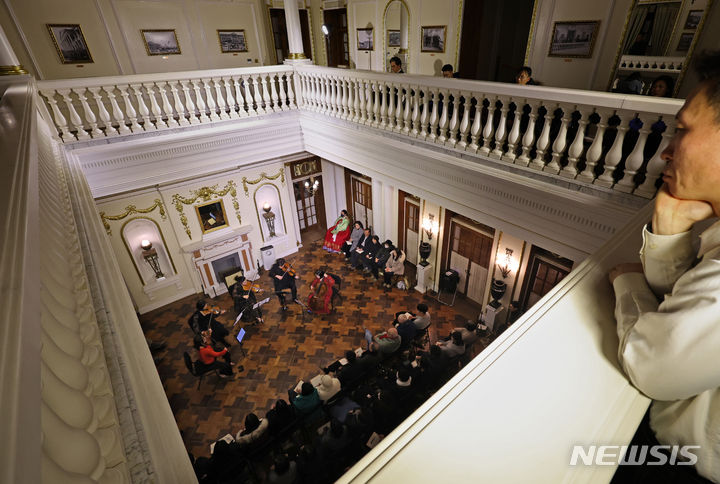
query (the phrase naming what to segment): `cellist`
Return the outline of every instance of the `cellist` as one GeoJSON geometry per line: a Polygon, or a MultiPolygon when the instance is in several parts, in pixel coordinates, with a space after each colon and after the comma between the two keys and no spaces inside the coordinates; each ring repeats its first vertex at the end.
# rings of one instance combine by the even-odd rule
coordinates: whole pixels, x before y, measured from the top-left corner
{"type": "Polygon", "coordinates": [[[315,278],[311,284],[311,291],[308,297],[308,306],[313,312],[321,314],[329,314],[331,311],[331,302],[335,281],[333,277],[320,269],[315,272],[315,278]]]}

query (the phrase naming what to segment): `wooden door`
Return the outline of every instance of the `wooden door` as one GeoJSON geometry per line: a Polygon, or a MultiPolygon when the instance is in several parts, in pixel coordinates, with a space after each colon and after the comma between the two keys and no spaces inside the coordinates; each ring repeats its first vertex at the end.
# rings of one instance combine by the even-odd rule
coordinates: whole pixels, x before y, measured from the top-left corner
{"type": "Polygon", "coordinates": [[[570,272],[573,263],[571,260],[563,258],[537,247],[533,246],[531,250],[530,259],[521,297],[521,307],[524,312],[537,302],[545,295],[570,272]]]}
{"type": "Polygon", "coordinates": [[[306,179],[293,181],[293,183],[296,205],[301,234],[313,231],[325,231],[326,227],[322,181],[320,176],[316,176],[315,179],[320,181],[319,187],[313,193],[304,185],[306,179]]]}
{"type": "Polygon", "coordinates": [[[420,207],[419,202],[415,199],[407,196],[404,200],[404,215],[403,219],[404,223],[403,232],[404,235],[403,240],[404,243],[402,248],[406,255],[406,260],[410,263],[414,265],[418,263],[418,254],[420,222],[420,207]]]}
{"type": "Polygon", "coordinates": [[[493,241],[493,237],[457,220],[452,220],[450,226],[450,246],[449,257],[447,266],[458,272],[460,280],[458,286],[458,292],[462,293],[477,303],[482,304],[486,285],[493,241]]]}
{"type": "Polygon", "coordinates": [[[349,40],[347,22],[347,8],[340,8],[338,9],[327,9],[323,11],[324,21],[329,31],[326,40],[328,67],[334,67],[340,65],[349,66],[349,40]]]}
{"type": "Polygon", "coordinates": [[[373,222],[372,203],[372,188],[371,183],[363,179],[351,175],[351,181],[352,211],[353,221],[360,221],[365,228],[372,227],[373,222]]]}

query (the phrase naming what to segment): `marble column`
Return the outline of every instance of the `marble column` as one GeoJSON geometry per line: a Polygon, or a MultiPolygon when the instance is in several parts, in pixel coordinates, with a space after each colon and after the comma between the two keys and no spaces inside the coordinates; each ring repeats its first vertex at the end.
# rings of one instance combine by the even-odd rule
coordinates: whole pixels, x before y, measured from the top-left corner
{"type": "Polygon", "coordinates": [[[0,24],[0,75],[11,75],[28,74],[28,72],[23,68],[14,52],[12,47],[0,24]]]}
{"type": "Polygon", "coordinates": [[[285,13],[287,34],[290,53],[288,59],[285,60],[284,64],[306,63],[310,63],[304,54],[300,20],[297,0],[284,0],[284,7],[285,13]]]}

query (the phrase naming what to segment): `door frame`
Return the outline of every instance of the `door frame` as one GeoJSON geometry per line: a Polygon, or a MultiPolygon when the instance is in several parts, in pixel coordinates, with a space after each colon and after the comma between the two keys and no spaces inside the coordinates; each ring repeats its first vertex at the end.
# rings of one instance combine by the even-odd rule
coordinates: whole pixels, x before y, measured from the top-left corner
{"type": "Polygon", "coordinates": [[[531,286],[534,278],[533,271],[536,259],[545,262],[557,268],[570,273],[574,264],[572,260],[560,256],[538,246],[532,245],[528,256],[528,260],[520,292],[518,298],[520,305],[520,311],[524,313],[527,309],[527,303],[529,298],[531,286]]]}

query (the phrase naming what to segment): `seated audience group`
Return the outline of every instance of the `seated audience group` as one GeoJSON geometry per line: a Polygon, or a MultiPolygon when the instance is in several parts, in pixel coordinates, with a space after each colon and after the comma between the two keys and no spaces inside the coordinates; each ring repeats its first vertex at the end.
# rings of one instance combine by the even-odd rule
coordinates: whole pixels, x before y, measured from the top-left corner
{"type": "Polygon", "coordinates": [[[481,336],[476,322],[468,322],[464,328],[455,328],[447,338],[430,345],[427,332],[432,320],[427,305],[420,302],[414,312],[398,311],[387,329],[374,334],[365,329],[366,349],[347,350],[343,358],[324,368],[324,374],[313,383],[306,381],[288,392],[289,400],[279,399],[262,418],[252,412],[245,417],[244,426],[232,439],[216,441],[211,458],[201,457],[193,462],[200,483],[231,482],[315,483],[332,483],[430,396],[459,369],[469,348],[481,336]]]}

